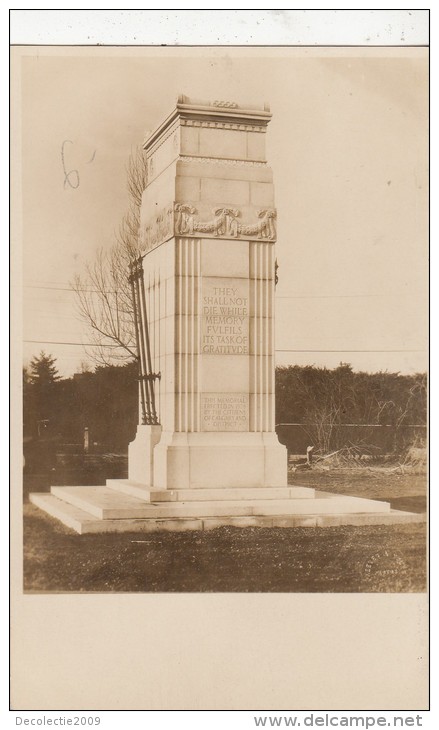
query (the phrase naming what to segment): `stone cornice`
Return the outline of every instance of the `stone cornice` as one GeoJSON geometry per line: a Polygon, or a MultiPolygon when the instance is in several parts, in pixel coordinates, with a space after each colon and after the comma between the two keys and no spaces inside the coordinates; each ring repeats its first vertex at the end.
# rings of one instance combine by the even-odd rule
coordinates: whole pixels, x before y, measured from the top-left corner
{"type": "MultiPolygon", "coordinates": [[[[163,145],[167,140],[170,137],[176,133],[179,127],[178,120],[174,119],[172,123],[165,128],[160,136],[156,137],[151,144],[147,147],[144,145],[143,147],[147,154],[147,157],[149,157],[155,153],[157,149],[163,145]]],[[[178,156],[178,153],[175,154],[178,156]]]]}
{"type": "Polygon", "coordinates": [[[171,113],[164,121],[147,139],[144,143],[143,147],[147,153],[177,120],[183,125],[206,126],[210,127],[243,129],[249,131],[264,131],[272,116],[267,105],[261,108],[253,107],[242,108],[232,101],[215,101],[211,103],[192,101],[187,97],[180,95],[175,109],[171,113]]]}
{"type": "Polygon", "coordinates": [[[180,118],[180,122],[181,126],[209,128],[224,129],[243,131],[261,132],[266,133],[266,125],[262,125],[258,123],[238,122],[235,120],[231,120],[217,119],[213,120],[209,119],[191,118],[188,119],[180,118]]]}
{"type": "Polygon", "coordinates": [[[199,163],[205,165],[205,164],[226,165],[236,167],[267,167],[268,163],[265,161],[248,159],[228,158],[221,157],[215,158],[209,157],[205,157],[201,155],[190,155],[180,154],[178,160],[181,162],[190,162],[199,163]]]}

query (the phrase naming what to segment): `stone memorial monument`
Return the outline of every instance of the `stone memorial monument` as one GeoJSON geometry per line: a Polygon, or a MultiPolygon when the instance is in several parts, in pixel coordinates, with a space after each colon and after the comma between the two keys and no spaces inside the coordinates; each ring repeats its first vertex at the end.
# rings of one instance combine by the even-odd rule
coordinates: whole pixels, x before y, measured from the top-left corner
{"type": "Polygon", "coordinates": [[[175,110],[145,143],[149,182],[142,201],[140,234],[153,371],[161,373],[154,383],[160,425],[140,425],[135,442],[130,446],[129,479],[163,489],[287,486],[287,456],[285,447],[279,444],[274,429],[274,295],[276,219],[272,173],[265,156],[266,131],[271,115],[267,108],[242,109],[232,102],[194,103],[181,96],[175,110]]]}
{"type": "Polygon", "coordinates": [[[351,497],[318,493],[309,488],[287,486],[287,449],[279,443],[275,431],[274,398],[275,352],[274,338],[276,213],[272,171],[266,159],[266,132],[271,116],[268,106],[252,107],[229,101],[197,102],[181,95],[174,110],[144,143],[149,180],[142,198],[140,236],[141,255],[130,271],[140,367],[139,423],[134,441],[129,445],[128,480],[110,480],[102,487],[52,487],[50,494],[31,494],[31,501],[79,532],[170,529],[207,529],[223,524],[276,526],[383,523],[410,519],[409,515],[392,511],[388,503],[351,497]]]}

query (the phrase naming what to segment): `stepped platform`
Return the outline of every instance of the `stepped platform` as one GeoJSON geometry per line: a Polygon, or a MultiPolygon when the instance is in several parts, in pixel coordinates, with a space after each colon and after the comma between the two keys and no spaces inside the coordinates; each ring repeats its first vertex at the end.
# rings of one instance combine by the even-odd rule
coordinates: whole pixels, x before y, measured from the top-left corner
{"type": "Polygon", "coordinates": [[[164,530],[208,530],[223,525],[242,527],[252,526],[277,527],[397,524],[407,522],[419,522],[425,519],[423,515],[393,510],[388,502],[327,493],[300,486],[288,487],[161,490],[148,488],[136,482],[110,479],[105,486],[52,486],[50,493],[32,493],[29,498],[32,503],[79,534],[118,532],[146,532],[164,530]]]}

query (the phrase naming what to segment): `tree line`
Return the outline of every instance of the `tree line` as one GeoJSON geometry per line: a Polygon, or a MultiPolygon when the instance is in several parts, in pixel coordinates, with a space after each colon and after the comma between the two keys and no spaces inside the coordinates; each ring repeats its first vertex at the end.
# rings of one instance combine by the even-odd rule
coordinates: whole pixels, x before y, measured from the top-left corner
{"type": "MultiPolygon", "coordinates": [[[[396,432],[407,426],[426,424],[427,402],[426,374],[404,375],[386,372],[354,372],[350,364],[341,364],[335,369],[312,366],[277,367],[276,372],[276,424],[303,424],[313,444],[321,451],[328,451],[334,444],[335,433],[341,434],[340,427],[352,424],[363,425],[392,426],[396,432]]],[[[54,357],[41,352],[23,372],[24,435],[29,438],[54,441],[60,444],[82,444],[85,426],[89,429],[91,446],[96,442],[98,450],[124,451],[135,435],[138,418],[137,362],[120,365],[96,366],[93,372],[86,369],[70,378],[60,378],[54,357]]]]}
{"type": "Polygon", "coordinates": [[[307,434],[309,443],[323,453],[350,444],[373,441],[372,437],[379,436],[374,440],[388,450],[398,451],[406,447],[415,434],[426,432],[421,429],[408,429],[412,426],[425,426],[427,411],[427,376],[423,373],[408,375],[383,371],[373,373],[365,372],[354,372],[350,364],[342,363],[334,369],[311,366],[277,367],[276,372],[276,424],[303,424],[303,431],[307,434]],[[392,427],[386,434],[379,433],[380,429],[369,430],[365,427],[375,426],[392,427]]]}
{"type": "Polygon", "coordinates": [[[42,352],[39,357],[33,359],[30,364],[23,372],[23,414],[24,436],[28,438],[51,441],[57,444],[83,444],[84,428],[89,428],[91,448],[96,441],[98,450],[124,451],[135,435],[138,417],[137,365],[136,361],[120,366],[96,366],[93,372],[86,369],[70,378],[59,378],[54,359],[42,352]]]}

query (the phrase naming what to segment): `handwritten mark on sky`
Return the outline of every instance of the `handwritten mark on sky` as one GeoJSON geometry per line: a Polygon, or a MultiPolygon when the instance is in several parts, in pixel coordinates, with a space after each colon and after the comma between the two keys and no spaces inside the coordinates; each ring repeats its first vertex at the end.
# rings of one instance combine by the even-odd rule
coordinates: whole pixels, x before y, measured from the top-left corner
{"type": "Polygon", "coordinates": [[[64,174],[64,190],[68,186],[74,189],[78,188],[80,183],[79,174],[78,170],[75,169],[68,171],[66,166],[64,149],[67,143],[74,145],[71,140],[64,140],[61,147],[61,156],[64,174]]]}

